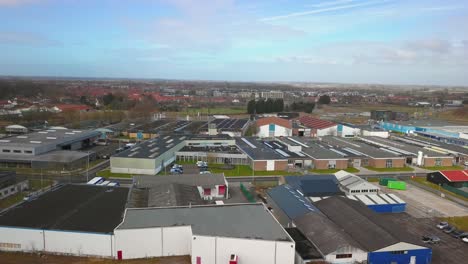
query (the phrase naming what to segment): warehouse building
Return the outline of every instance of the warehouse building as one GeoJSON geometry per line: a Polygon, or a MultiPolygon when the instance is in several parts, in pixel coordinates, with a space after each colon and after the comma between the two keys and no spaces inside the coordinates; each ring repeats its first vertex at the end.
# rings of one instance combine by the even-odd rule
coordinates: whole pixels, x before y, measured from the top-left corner
{"type": "MultiPolygon", "coordinates": [[[[156,194],[157,192],[153,188],[159,187],[159,190],[162,190],[161,186],[166,186],[170,188],[188,186],[187,190],[192,190],[203,200],[224,199],[229,197],[228,188],[228,183],[222,173],[220,174],[214,174],[204,175],[206,174],[180,175],[175,176],[173,175],[147,176],[137,176],[133,177],[133,184],[134,188],[143,189],[147,189],[151,193],[156,194]]],[[[190,205],[182,202],[177,202],[177,199],[175,204],[166,204],[165,206],[190,205]]],[[[177,198],[178,192],[166,193],[171,198],[177,198]]],[[[163,204],[160,205],[156,204],[157,198],[154,203],[150,201],[149,207],[160,206],[164,206],[163,204]]]]}
{"type": "Polygon", "coordinates": [[[7,137],[0,139],[0,165],[4,167],[50,168],[65,169],[72,169],[82,167],[87,161],[89,156],[93,156],[95,154],[76,151],[89,146],[101,135],[98,131],[84,130],[56,129],[49,129],[41,131],[20,135],[7,137]]]}
{"type": "Polygon", "coordinates": [[[322,145],[320,141],[309,138],[303,137],[288,137],[280,140],[287,145],[295,147],[308,157],[311,159],[304,159],[304,168],[311,168],[320,170],[333,169],[344,169],[348,168],[348,159],[346,154],[342,152],[338,151],[323,144],[322,145]]]}
{"type": "Polygon", "coordinates": [[[163,208],[133,209],[126,209],[124,220],[115,230],[115,248],[118,259],[127,259],[184,255],[190,255],[193,263],[213,264],[218,263],[228,263],[235,256],[240,263],[253,264],[294,264],[295,245],[293,240],[283,228],[278,223],[263,204],[236,204],[234,205],[221,205],[163,208]],[[137,244],[133,242],[137,241],[141,242],[137,244]]]}
{"type": "Polygon", "coordinates": [[[454,162],[454,157],[449,154],[450,153],[445,153],[424,147],[420,147],[402,142],[395,141],[378,137],[358,137],[357,139],[364,142],[368,144],[379,148],[385,151],[394,153],[400,155],[406,159],[406,164],[413,165],[429,167],[440,167],[442,166],[446,167],[453,166],[454,162]]]}
{"type": "MultiPolygon", "coordinates": [[[[405,264],[409,263],[422,264],[426,264],[431,263],[432,253],[431,249],[421,245],[420,238],[411,236],[395,222],[390,218],[380,215],[358,202],[343,197],[335,196],[314,203],[315,206],[343,232],[351,237],[367,254],[367,263],[372,264],[388,263],[405,264]]],[[[314,242],[315,236],[307,236],[314,242]]],[[[347,254],[348,258],[353,258],[353,254],[347,254]]],[[[347,258],[344,256],[341,263],[347,258]]]]}
{"type": "Polygon", "coordinates": [[[381,194],[357,195],[348,195],[347,197],[352,200],[358,201],[364,204],[375,212],[378,213],[398,213],[405,212],[406,208],[406,203],[394,194],[387,194],[379,193],[381,194]]]}
{"type": "Polygon", "coordinates": [[[436,172],[428,173],[426,178],[427,180],[428,181],[438,185],[448,185],[455,188],[462,188],[467,186],[468,184],[468,170],[463,170],[465,171],[440,171],[436,172]]]}
{"type": "Polygon", "coordinates": [[[110,188],[101,186],[87,185],[66,185],[44,194],[33,200],[21,204],[0,215],[0,250],[6,251],[39,252],[83,256],[89,256],[110,257],[114,256],[115,245],[113,241],[113,230],[121,222],[129,189],[118,187],[110,188]]]}
{"type": "Polygon", "coordinates": [[[337,195],[343,195],[344,193],[340,190],[337,178],[333,175],[306,175],[302,176],[284,176],[285,183],[300,192],[302,195],[311,199],[311,197],[325,197],[337,195]]]}
{"type": "Polygon", "coordinates": [[[298,119],[298,120],[300,124],[311,129],[311,134],[310,132],[311,137],[333,136],[337,136],[338,134],[338,124],[335,123],[327,120],[318,119],[311,116],[303,116],[298,119]]]}
{"type": "Polygon", "coordinates": [[[0,200],[6,198],[19,192],[21,192],[28,189],[29,187],[29,181],[25,179],[20,179],[17,177],[15,172],[0,172],[0,200]]]}
{"type": "Polygon", "coordinates": [[[110,159],[111,173],[141,174],[154,175],[158,173],[168,165],[176,160],[176,152],[183,148],[185,145],[186,136],[163,136],[145,141],[125,151],[113,155],[110,159]]]}
{"type": "Polygon", "coordinates": [[[401,157],[399,153],[391,152],[370,145],[363,142],[359,140],[355,140],[346,138],[340,138],[328,136],[326,137],[322,137],[322,140],[335,149],[347,155],[350,162],[355,167],[363,167],[367,166],[375,168],[403,168],[406,163],[405,157],[401,157]]]}
{"type": "Polygon", "coordinates": [[[348,195],[352,195],[363,194],[370,195],[379,193],[380,188],[355,175],[342,170],[334,174],[338,180],[341,189],[348,195]]]}
{"type": "Polygon", "coordinates": [[[268,137],[281,137],[292,136],[292,122],[289,120],[277,117],[264,117],[256,120],[256,126],[258,131],[257,136],[261,138],[268,137]]]}
{"type": "Polygon", "coordinates": [[[248,119],[242,119],[220,118],[216,118],[210,121],[202,126],[200,129],[200,133],[205,134],[224,134],[228,135],[232,137],[239,137],[244,135],[250,123],[248,119]]]}

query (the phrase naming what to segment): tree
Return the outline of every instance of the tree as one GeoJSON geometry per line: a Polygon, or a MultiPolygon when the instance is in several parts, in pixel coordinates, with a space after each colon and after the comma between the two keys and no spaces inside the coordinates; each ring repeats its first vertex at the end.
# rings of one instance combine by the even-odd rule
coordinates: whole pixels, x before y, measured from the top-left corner
{"type": "Polygon", "coordinates": [[[270,113],[274,112],[274,108],[273,101],[272,99],[267,99],[265,103],[265,113],[270,113]]]}
{"type": "Polygon", "coordinates": [[[261,114],[265,113],[265,101],[262,99],[260,100],[256,103],[256,112],[257,114],[261,114]]]}
{"type": "Polygon", "coordinates": [[[329,96],[327,95],[323,95],[319,97],[318,103],[321,104],[327,105],[330,104],[331,100],[329,96]]]}
{"type": "Polygon", "coordinates": [[[114,101],[115,97],[112,93],[109,93],[103,96],[103,103],[104,105],[108,105],[112,103],[114,101]]]}
{"type": "Polygon", "coordinates": [[[251,100],[248,102],[247,109],[247,113],[250,114],[254,114],[256,109],[256,104],[255,100],[251,100]]]}
{"type": "Polygon", "coordinates": [[[80,103],[83,104],[88,104],[88,98],[84,95],[83,94],[80,98],[80,103]]]}
{"type": "Polygon", "coordinates": [[[274,101],[273,112],[282,112],[284,109],[284,103],[283,99],[277,99],[274,101]]]}

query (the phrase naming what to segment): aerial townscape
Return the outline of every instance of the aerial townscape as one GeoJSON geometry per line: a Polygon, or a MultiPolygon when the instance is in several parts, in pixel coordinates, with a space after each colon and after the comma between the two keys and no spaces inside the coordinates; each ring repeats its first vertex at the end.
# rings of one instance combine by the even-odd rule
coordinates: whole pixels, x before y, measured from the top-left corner
{"type": "Polygon", "coordinates": [[[459,264],[468,263],[468,33],[468,2],[458,0],[297,0],[293,1],[249,0],[0,0],[0,264],[459,264]]]}

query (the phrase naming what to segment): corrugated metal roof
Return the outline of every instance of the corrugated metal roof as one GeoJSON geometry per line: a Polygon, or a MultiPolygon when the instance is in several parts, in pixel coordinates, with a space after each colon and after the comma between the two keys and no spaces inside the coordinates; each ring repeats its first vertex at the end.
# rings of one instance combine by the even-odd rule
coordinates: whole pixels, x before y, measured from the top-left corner
{"type": "Polygon", "coordinates": [[[300,194],[297,190],[288,185],[282,185],[272,189],[267,192],[269,196],[274,202],[290,219],[294,219],[309,212],[318,211],[316,207],[305,197],[300,194]]]}

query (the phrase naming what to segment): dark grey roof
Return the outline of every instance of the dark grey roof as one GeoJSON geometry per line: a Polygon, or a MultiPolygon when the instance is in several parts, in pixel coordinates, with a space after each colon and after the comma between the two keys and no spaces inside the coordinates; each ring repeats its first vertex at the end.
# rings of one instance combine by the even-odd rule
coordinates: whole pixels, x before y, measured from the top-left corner
{"type": "MultiPolygon", "coordinates": [[[[324,215],[320,213],[316,213],[312,212],[304,215],[294,220],[297,229],[301,231],[317,248],[320,253],[325,256],[342,248],[351,247],[357,248],[362,250],[361,246],[329,219],[324,215]]],[[[325,200],[331,199],[329,197],[325,200]]]]}
{"type": "Polygon", "coordinates": [[[202,199],[198,190],[196,186],[192,186],[180,184],[161,184],[148,189],[148,200],[147,207],[160,207],[177,206],[200,205],[206,204],[206,202],[202,199]]]}
{"type": "MultiPolygon", "coordinates": [[[[183,141],[189,137],[186,136],[159,136],[159,137],[145,141],[136,145],[129,149],[116,154],[111,157],[128,158],[136,158],[151,159],[155,159],[162,154],[175,147],[179,145],[183,141]]],[[[184,147],[182,145],[180,148],[184,147]]]]}
{"type": "Polygon", "coordinates": [[[115,187],[111,188],[103,186],[85,185],[66,185],[62,187],[39,196],[36,200],[25,202],[0,215],[0,226],[5,226],[22,227],[44,229],[77,231],[103,233],[111,233],[114,229],[121,221],[125,207],[129,188],[115,187]]]}
{"type": "Polygon", "coordinates": [[[45,162],[66,163],[70,163],[87,157],[88,153],[79,151],[55,150],[49,152],[37,155],[19,155],[3,153],[0,153],[0,160],[4,161],[23,162],[45,162]]]}
{"type": "Polygon", "coordinates": [[[344,150],[348,152],[355,153],[361,156],[367,156],[373,158],[396,158],[401,157],[393,153],[382,150],[376,147],[371,146],[365,143],[355,140],[345,138],[341,138],[330,136],[325,136],[327,137],[322,137],[323,141],[324,141],[330,145],[335,147],[336,146],[342,150],[344,150]]]}
{"type": "Polygon", "coordinates": [[[302,152],[303,152],[311,157],[315,159],[330,159],[334,160],[339,159],[348,159],[343,155],[342,155],[338,152],[332,151],[329,147],[324,144],[321,144],[318,140],[310,138],[300,137],[287,137],[288,141],[294,143],[292,140],[298,141],[299,142],[305,145],[306,146],[302,146],[302,152]]]}
{"type": "Polygon", "coordinates": [[[403,142],[379,137],[359,137],[366,140],[371,144],[375,143],[376,145],[385,146],[389,146],[384,148],[404,154],[407,154],[404,156],[417,156],[419,151],[423,152],[424,156],[433,157],[451,157],[447,154],[445,154],[420,147],[413,145],[408,144],[403,142]],[[404,152],[410,152],[408,153],[402,153],[404,152]],[[408,154],[411,153],[412,155],[408,154]]]}
{"type": "Polygon", "coordinates": [[[420,243],[417,239],[412,237],[401,227],[390,219],[376,213],[360,202],[338,196],[328,198],[319,201],[313,204],[336,225],[345,233],[355,241],[359,247],[369,252],[377,250],[400,242],[404,242],[412,244],[419,245],[420,243]]]}
{"type": "Polygon", "coordinates": [[[333,175],[306,175],[302,176],[286,176],[285,179],[286,183],[300,191],[304,196],[309,197],[322,197],[326,196],[339,195],[343,194],[339,187],[337,178],[333,175]]]}
{"type": "Polygon", "coordinates": [[[0,144],[3,146],[26,147],[30,147],[35,148],[42,145],[64,145],[94,137],[100,136],[100,132],[91,130],[83,130],[61,129],[50,129],[31,133],[2,138],[0,144]]]}
{"type": "Polygon", "coordinates": [[[314,206],[312,204],[309,199],[301,195],[297,190],[286,184],[274,188],[267,191],[267,194],[270,198],[290,219],[294,219],[298,217],[313,211],[318,212],[318,209],[314,206]]]}
{"type": "Polygon", "coordinates": [[[140,176],[134,176],[133,180],[135,187],[140,188],[150,188],[154,187],[158,185],[175,183],[193,186],[212,187],[218,185],[226,185],[225,177],[223,173],[216,174],[193,174],[172,175],[140,176]]]}
{"type": "Polygon", "coordinates": [[[233,204],[231,205],[222,205],[202,206],[159,208],[133,209],[127,209],[125,215],[124,222],[116,229],[130,229],[156,227],[186,226],[191,226],[194,235],[201,235],[243,238],[267,240],[292,241],[281,225],[274,218],[263,204],[233,204]]]}
{"type": "Polygon", "coordinates": [[[289,158],[302,158],[306,156],[303,154],[298,154],[294,152],[289,151],[286,145],[278,141],[271,141],[253,137],[243,137],[241,138],[236,138],[236,145],[245,153],[254,160],[286,160],[289,158]]]}

